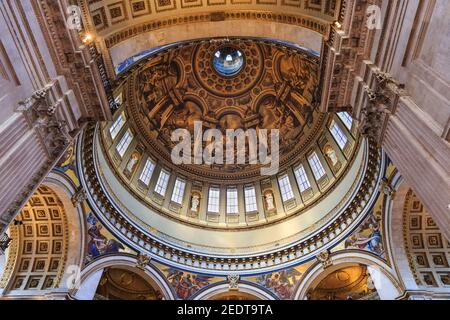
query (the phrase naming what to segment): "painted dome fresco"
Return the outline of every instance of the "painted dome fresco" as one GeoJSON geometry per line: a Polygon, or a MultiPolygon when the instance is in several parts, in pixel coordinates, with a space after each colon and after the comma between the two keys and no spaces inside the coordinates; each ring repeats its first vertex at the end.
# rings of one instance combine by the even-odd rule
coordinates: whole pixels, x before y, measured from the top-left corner
{"type": "MultiPolygon", "coordinates": [[[[377,182],[381,157],[373,146],[357,134],[347,113],[327,114],[318,112],[316,99],[320,80],[319,57],[298,47],[268,40],[231,38],[202,40],[177,44],[153,53],[137,62],[122,73],[117,81],[115,94],[118,107],[114,122],[101,124],[88,130],[84,138],[84,166],[87,184],[99,186],[101,191],[93,195],[104,214],[105,222],[134,245],[150,251],[153,241],[163,241],[169,250],[184,247],[197,254],[217,259],[223,255],[236,256],[237,261],[267,257],[267,252],[291,252],[289,260],[277,260],[276,265],[307,258],[322,247],[337,240],[361,218],[371,200],[377,182]],[[254,133],[258,139],[253,141],[250,134],[244,136],[244,162],[195,162],[196,148],[201,148],[203,157],[211,141],[203,133],[214,129],[214,139],[228,146],[230,130],[254,133]],[[187,161],[174,162],[172,152],[180,141],[172,136],[180,130],[187,138],[187,161]],[[272,162],[277,152],[277,166],[273,172],[262,174],[262,169],[274,164],[254,161],[261,153],[264,149],[272,162]],[[265,133],[268,139],[262,144],[260,137],[265,133]],[[278,138],[267,132],[279,132],[278,138]],[[276,137],[279,145],[273,144],[276,137]],[[201,131],[198,139],[199,122],[201,131]]],[[[240,150],[238,137],[232,148],[220,155],[238,160],[240,150]]],[[[186,264],[188,260],[184,258],[179,263],[186,264]]],[[[211,154],[218,156],[215,148],[211,154]]]]}
{"type": "MultiPolygon", "coordinates": [[[[245,40],[230,40],[226,41],[187,43],[147,59],[128,71],[124,88],[124,97],[127,102],[127,111],[134,127],[141,137],[145,148],[165,161],[170,161],[170,152],[177,142],[171,141],[171,134],[178,128],[188,129],[194,137],[194,122],[201,121],[204,130],[213,128],[225,132],[229,129],[254,129],[257,133],[261,129],[278,129],[280,138],[280,161],[282,166],[290,164],[314,142],[314,138],[326,123],[326,116],[314,112],[314,97],[318,84],[318,58],[296,49],[281,48],[261,41],[245,40]],[[236,63],[242,66],[229,65],[231,69],[236,68],[235,72],[227,73],[225,65],[217,69],[220,62],[227,63],[227,59],[236,59],[236,63]]],[[[259,175],[259,165],[250,166],[242,164],[180,166],[176,169],[192,173],[208,179],[241,179],[243,169],[247,178],[259,175]]]]}

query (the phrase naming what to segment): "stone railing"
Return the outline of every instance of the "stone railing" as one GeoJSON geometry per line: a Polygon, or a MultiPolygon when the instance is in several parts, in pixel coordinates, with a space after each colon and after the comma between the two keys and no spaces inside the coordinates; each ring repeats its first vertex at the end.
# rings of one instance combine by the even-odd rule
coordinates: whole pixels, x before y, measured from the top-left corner
{"type": "Polygon", "coordinates": [[[86,191],[87,197],[96,215],[118,238],[135,250],[146,254],[155,260],[187,270],[200,270],[213,274],[227,275],[231,272],[242,274],[265,272],[294,265],[312,258],[342,241],[366,215],[377,197],[382,171],[384,167],[384,156],[371,140],[368,144],[364,175],[360,186],[353,198],[346,208],[325,227],[318,232],[301,241],[293,242],[291,246],[264,254],[231,257],[215,256],[202,253],[195,253],[187,248],[185,250],[166,241],[144,232],[128,220],[125,214],[118,209],[117,205],[111,202],[100,181],[95,163],[95,147],[94,140],[96,132],[96,124],[90,124],[85,130],[77,148],[78,152],[77,161],[81,182],[86,191]]]}

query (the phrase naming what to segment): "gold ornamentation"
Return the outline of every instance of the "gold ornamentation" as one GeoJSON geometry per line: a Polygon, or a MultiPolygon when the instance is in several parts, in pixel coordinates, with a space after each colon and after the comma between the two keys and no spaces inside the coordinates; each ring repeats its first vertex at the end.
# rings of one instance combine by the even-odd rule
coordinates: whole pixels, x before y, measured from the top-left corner
{"type": "Polygon", "coordinates": [[[331,255],[329,251],[327,250],[323,250],[325,251],[320,252],[316,257],[319,262],[321,263],[323,268],[325,269],[331,266],[333,263],[331,259],[331,255]]]}
{"type": "Polygon", "coordinates": [[[139,253],[137,257],[136,267],[141,268],[139,269],[145,270],[146,266],[150,263],[151,259],[151,257],[145,254],[141,253],[139,253]]]}
{"type": "Polygon", "coordinates": [[[238,286],[239,280],[240,278],[238,274],[229,274],[227,278],[229,283],[229,291],[238,291],[239,289],[239,284],[238,286]]]}

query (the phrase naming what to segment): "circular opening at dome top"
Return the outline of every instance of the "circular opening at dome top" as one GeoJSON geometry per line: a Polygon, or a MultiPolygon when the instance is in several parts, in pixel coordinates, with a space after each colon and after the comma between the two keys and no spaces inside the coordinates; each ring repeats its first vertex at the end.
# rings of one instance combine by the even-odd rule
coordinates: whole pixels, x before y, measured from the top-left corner
{"type": "Polygon", "coordinates": [[[235,48],[231,47],[224,47],[219,49],[214,53],[213,64],[215,69],[220,75],[227,76],[231,76],[237,74],[242,68],[244,64],[244,57],[243,53],[239,50],[235,48]]]}

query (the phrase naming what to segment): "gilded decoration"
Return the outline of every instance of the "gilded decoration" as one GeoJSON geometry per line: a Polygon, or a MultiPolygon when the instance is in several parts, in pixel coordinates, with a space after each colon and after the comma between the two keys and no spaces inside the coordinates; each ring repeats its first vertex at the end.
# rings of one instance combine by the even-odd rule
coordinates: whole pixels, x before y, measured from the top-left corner
{"type": "Polygon", "coordinates": [[[414,192],[410,189],[406,194],[403,213],[404,230],[403,228],[404,243],[410,268],[418,285],[428,287],[450,287],[450,269],[449,262],[447,258],[450,253],[450,243],[441,232],[426,208],[414,192]]]}
{"type": "Polygon", "coordinates": [[[111,267],[105,269],[101,278],[95,295],[93,300],[162,300],[163,296],[159,288],[156,287],[141,275],[128,269],[123,269],[119,267],[111,267]]]}
{"type": "Polygon", "coordinates": [[[10,233],[14,240],[11,245],[5,272],[0,282],[0,286],[9,290],[41,290],[58,288],[64,273],[67,258],[69,233],[66,214],[62,202],[53,190],[42,185],[35,192],[16,218],[16,225],[11,226],[10,233]]]}
{"type": "MultiPolygon", "coordinates": [[[[176,143],[171,141],[171,133],[178,128],[188,129],[193,137],[195,121],[202,121],[204,130],[212,128],[221,130],[225,134],[226,129],[255,129],[257,133],[261,129],[280,129],[280,164],[282,168],[294,162],[314,142],[314,138],[326,123],[327,116],[315,111],[315,96],[319,78],[318,58],[300,50],[248,39],[220,39],[218,40],[187,43],[150,57],[125,73],[123,77],[127,82],[126,88],[128,104],[127,112],[132,120],[132,126],[142,137],[142,142],[150,152],[165,161],[170,161],[170,152],[176,143]],[[223,76],[214,69],[213,63],[214,53],[225,47],[237,48],[245,58],[245,64],[241,71],[231,76],[223,76]]],[[[229,180],[255,177],[259,176],[259,165],[226,164],[201,165],[184,165],[176,166],[184,175],[229,180]]],[[[139,156],[134,154],[127,166],[127,172],[131,171],[139,156]]]]}
{"type": "Polygon", "coordinates": [[[258,39],[220,38],[177,44],[153,53],[138,61],[122,73],[116,83],[115,94],[122,102],[114,118],[123,113],[125,121],[115,139],[111,134],[112,124],[90,125],[84,133],[80,156],[80,176],[83,185],[89,186],[90,202],[100,221],[126,245],[159,261],[171,261],[172,265],[189,270],[200,268],[216,274],[245,273],[258,269],[271,272],[278,266],[304,261],[329,247],[331,242],[339,242],[362,217],[376,187],[383,158],[370,142],[361,140],[355,132],[346,132],[348,144],[344,150],[338,146],[331,135],[329,125],[333,120],[342,124],[338,116],[333,114],[322,114],[317,111],[317,88],[319,84],[319,58],[311,53],[284,43],[258,39]],[[261,177],[258,165],[188,165],[173,165],[169,155],[173,145],[170,136],[174,130],[182,128],[192,132],[195,122],[200,120],[206,129],[213,128],[223,131],[229,129],[279,129],[281,133],[280,174],[288,176],[297,195],[288,202],[281,199],[277,176],[261,177]],[[222,247],[216,244],[200,243],[151,224],[145,219],[154,214],[161,214],[170,223],[175,222],[207,232],[220,231],[246,232],[270,226],[278,226],[300,216],[338,188],[340,181],[348,174],[355,175],[355,180],[332,207],[311,225],[299,225],[299,230],[292,230],[291,234],[256,245],[243,243],[234,247],[222,247]],[[231,216],[221,209],[214,215],[207,211],[209,186],[218,184],[223,192],[230,186],[238,187],[240,199],[245,185],[254,184],[258,210],[247,213],[239,208],[238,214],[231,216]],[[233,53],[240,52],[244,58],[230,74],[223,75],[212,65],[219,50],[233,53]],[[133,212],[110,188],[117,181],[150,211],[133,212]],[[312,188],[304,192],[298,189],[293,171],[300,163],[305,166],[312,188]],[[307,158],[315,151],[327,174],[319,182],[314,177],[307,158]],[[175,181],[180,178],[186,181],[186,188],[182,203],[176,206],[172,199],[175,181]],[[165,195],[157,194],[155,186],[163,169],[171,175],[165,195]],[[127,131],[134,135],[127,150],[122,154],[117,153],[117,146],[127,131]],[[146,183],[141,180],[147,160],[155,162],[154,174],[146,183]],[[215,253],[226,254],[246,251],[245,256],[234,259],[219,259],[215,253]],[[264,254],[268,248],[286,248],[274,251],[273,256],[264,254]],[[188,246],[195,255],[180,249],[188,246]],[[259,255],[250,257],[246,253],[257,251],[259,255]],[[310,237],[313,231],[321,229],[316,237],[310,237]],[[107,180],[115,175],[119,180],[107,180]],[[208,254],[197,252],[200,248],[208,254]]]}
{"type": "Polygon", "coordinates": [[[307,295],[308,300],[379,300],[380,298],[370,274],[365,265],[356,265],[339,269],[329,274],[314,288],[309,291],[307,295]]]}

